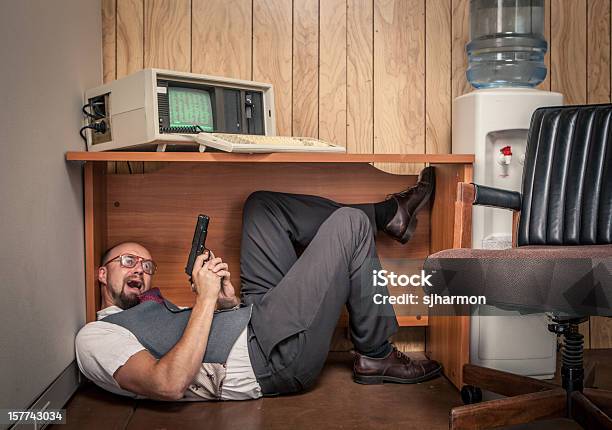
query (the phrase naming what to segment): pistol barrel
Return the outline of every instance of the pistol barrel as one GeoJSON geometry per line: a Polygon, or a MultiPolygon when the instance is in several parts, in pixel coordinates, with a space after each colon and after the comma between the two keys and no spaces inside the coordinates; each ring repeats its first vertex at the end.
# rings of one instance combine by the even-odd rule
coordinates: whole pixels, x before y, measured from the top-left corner
{"type": "Polygon", "coordinates": [[[185,272],[190,278],[193,271],[194,264],[197,257],[204,252],[208,226],[210,218],[206,215],[200,214],[198,216],[195,231],[193,236],[191,249],[185,269],[185,272]]]}

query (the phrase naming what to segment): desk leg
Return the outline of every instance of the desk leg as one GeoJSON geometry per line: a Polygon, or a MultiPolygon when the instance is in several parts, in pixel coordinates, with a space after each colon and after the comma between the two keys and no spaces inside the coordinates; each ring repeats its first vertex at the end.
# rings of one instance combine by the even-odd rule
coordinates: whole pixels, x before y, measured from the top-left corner
{"type": "MultiPolygon", "coordinates": [[[[430,315],[426,341],[426,352],[429,357],[437,360],[443,365],[445,374],[452,383],[459,388],[462,386],[462,369],[464,364],[469,363],[469,339],[470,321],[468,316],[442,316],[430,315]]],[[[431,214],[431,231],[430,254],[441,250],[453,248],[455,202],[458,182],[472,182],[472,164],[446,164],[444,165],[436,165],[436,189],[434,203],[431,214]]]]}
{"type": "Polygon", "coordinates": [[[97,271],[101,257],[107,246],[106,241],[106,162],[86,162],[85,166],[84,177],[85,255],[86,297],[86,322],[96,321],[96,311],[100,305],[100,297],[97,279],[97,271]]]}

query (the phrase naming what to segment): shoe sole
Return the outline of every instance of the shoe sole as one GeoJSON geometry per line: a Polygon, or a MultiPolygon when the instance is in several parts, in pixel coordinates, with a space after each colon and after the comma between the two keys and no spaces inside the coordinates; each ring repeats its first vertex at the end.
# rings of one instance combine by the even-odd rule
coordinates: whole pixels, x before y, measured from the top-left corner
{"type": "Polygon", "coordinates": [[[423,382],[434,378],[440,375],[442,368],[440,367],[434,371],[417,378],[406,379],[389,376],[377,376],[355,375],[353,380],[357,383],[365,385],[379,385],[385,382],[389,382],[403,384],[413,384],[423,382]]]}
{"type": "MultiPolygon", "coordinates": [[[[406,244],[411,238],[413,234],[416,229],[418,222],[416,216],[412,216],[410,221],[404,233],[400,239],[399,242],[402,244],[406,244]]],[[[419,208],[420,207],[417,207],[417,212],[419,208]]],[[[416,215],[416,210],[415,213],[416,215]]]]}
{"type": "Polygon", "coordinates": [[[434,191],[433,187],[432,190],[419,204],[416,208],[406,229],[406,230],[402,236],[399,241],[402,244],[406,244],[411,238],[418,224],[417,217],[418,212],[427,204],[429,203],[434,191]]]}

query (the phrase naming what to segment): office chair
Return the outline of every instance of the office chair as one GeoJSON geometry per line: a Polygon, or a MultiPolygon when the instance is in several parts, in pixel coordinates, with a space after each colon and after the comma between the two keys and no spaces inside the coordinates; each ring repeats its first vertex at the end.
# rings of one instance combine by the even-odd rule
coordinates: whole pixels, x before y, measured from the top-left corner
{"type": "Polygon", "coordinates": [[[529,130],[521,193],[464,183],[459,183],[455,214],[455,244],[471,245],[471,206],[482,205],[513,210],[513,248],[504,250],[492,250],[459,248],[439,252],[426,259],[425,269],[438,275],[436,279],[449,294],[485,294],[488,304],[528,312],[548,312],[551,319],[547,329],[563,337],[561,360],[562,388],[548,382],[469,364],[464,365],[462,396],[465,406],[453,408],[450,417],[450,429],[481,429],[522,424],[555,417],[568,417],[587,429],[612,429],[612,391],[587,388],[583,363],[583,335],[578,332],[578,324],[595,314],[610,316],[612,253],[612,105],[542,107],[534,112],[529,130]],[[509,397],[482,402],[482,388],[509,397]]]}

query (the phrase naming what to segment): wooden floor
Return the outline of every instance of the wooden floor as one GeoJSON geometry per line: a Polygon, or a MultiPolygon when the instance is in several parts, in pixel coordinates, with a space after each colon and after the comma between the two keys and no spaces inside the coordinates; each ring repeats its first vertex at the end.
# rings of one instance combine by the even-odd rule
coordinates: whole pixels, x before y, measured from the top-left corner
{"type": "MultiPolygon", "coordinates": [[[[414,385],[389,384],[374,386],[365,386],[353,383],[351,377],[351,360],[348,353],[330,353],[328,363],[315,388],[308,392],[299,395],[239,402],[216,402],[172,403],[132,400],[110,394],[90,384],[86,385],[79,390],[67,405],[67,423],[57,430],[80,429],[177,429],[206,428],[222,430],[229,429],[249,430],[254,429],[278,430],[325,429],[448,429],[448,414],[451,408],[461,404],[459,393],[444,377],[414,385]]],[[[587,351],[587,362],[597,362],[596,387],[612,389],[612,350],[587,351]]],[[[550,426],[538,425],[538,429],[579,428],[569,423],[554,422],[550,426]]]]}

